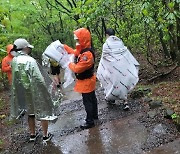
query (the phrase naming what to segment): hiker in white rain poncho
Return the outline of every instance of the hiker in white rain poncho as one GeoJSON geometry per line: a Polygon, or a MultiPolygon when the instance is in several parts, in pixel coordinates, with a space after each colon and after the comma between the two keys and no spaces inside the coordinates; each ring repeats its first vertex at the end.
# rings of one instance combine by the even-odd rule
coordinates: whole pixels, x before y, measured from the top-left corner
{"type": "Polygon", "coordinates": [[[105,98],[108,103],[113,104],[115,103],[115,100],[119,100],[120,99],[124,100],[124,109],[128,111],[129,107],[127,101],[127,94],[134,88],[137,83],[139,79],[138,76],[139,64],[127,48],[122,41],[122,40],[115,36],[115,33],[113,29],[107,29],[106,31],[106,35],[107,39],[103,46],[103,49],[101,59],[98,68],[97,73],[97,77],[99,80],[103,88],[104,88],[105,98]]]}

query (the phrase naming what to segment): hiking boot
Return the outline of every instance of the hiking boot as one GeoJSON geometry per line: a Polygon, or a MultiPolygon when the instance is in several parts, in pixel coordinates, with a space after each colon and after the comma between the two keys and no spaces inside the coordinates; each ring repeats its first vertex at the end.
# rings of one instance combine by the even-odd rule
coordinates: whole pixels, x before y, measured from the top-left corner
{"type": "Polygon", "coordinates": [[[94,127],[96,125],[94,123],[90,124],[86,123],[85,124],[80,126],[80,128],[84,130],[84,129],[88,129],[94,127]]]}
{"type": "Polygon", "coordinates": [[[43,142],[45,142],[50,141],[53,136],[53,134],[49,133],[48,132],[48,136],[43,136],[43,142]]]}
{"type": "Polygon", "coordinates": [[[39,135],[38,133],[35,135],[30,135],[30,137],[29,141],[32,142],[36,140],[39,135]]]}
{"type": "Polygon", "coordinates": [[[127,102],[126,103],[125,101],[123,110],[128,111],[130,107],[129,106],[127,102]]]}

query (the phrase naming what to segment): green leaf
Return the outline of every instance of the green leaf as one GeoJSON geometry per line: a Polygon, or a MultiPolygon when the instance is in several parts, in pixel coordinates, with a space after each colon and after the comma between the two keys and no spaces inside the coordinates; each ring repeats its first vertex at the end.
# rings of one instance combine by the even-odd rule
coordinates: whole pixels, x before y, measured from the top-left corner
{"type": "Polygon", "coordinates": [[[172,119],[176,119],[177,118],[177,114],[175,113],[171,115],[171,117],[172,119]]]}
{"type": "Polygon", "coordinates": [[[159,17],[158,20],[160,23],[163,23],[164,19],[163,21],[163,18],[159,17]]]}
{"type": "Polygon", "coordinates": [[[171,20],[175,20],[175,18],[174,13],[169,13],[167,17],[166,18],[166,19],[171,20]]]}
{"type": "Polygon", "coordinates": [[[0,145],[4,144],[3,143],[3,140],[1,138],[0,140],[0,145]]]}
{"type": "Polygon", "coordinates": [[[87,0],[85,3],[85,5],[89,5],[93,3],[93,0],[87,0]]]}
{"type": "Polygon", "coordinates": [[[163,40],[167,41],[170,40],[170,36],[168,35],[164,35],[163,40]]]}
{"type": "Polygon", "coordinates": [[[120,6],[121,4],[121,2],[119,1],[117,1],[117,6],[120,6]]]}
{"type": "Polygon", "coordinates": [[[143,9],[142,12],[144,16],[148,16],[148,10],[147,9],[143,9]]]}
{"type": "Polygon", "coordinates": [[[168,6],[170,9],[174,8],[174,4],[176,4],[174,2],[170,2],[169,4],[168,2],[168,6]]]}

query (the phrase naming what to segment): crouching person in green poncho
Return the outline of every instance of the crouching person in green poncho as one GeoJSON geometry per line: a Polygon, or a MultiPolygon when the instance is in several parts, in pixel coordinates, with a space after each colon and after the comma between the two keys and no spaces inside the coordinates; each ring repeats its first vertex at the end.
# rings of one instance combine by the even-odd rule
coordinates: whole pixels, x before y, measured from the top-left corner
{"type": "Polygon", "coordinates": [[[15,39],[13,50],[17,52],[17,56],[13,58],[12,63],[12,87],[11,110],[11,117],[18,119],[24,112],[28,114],[28,123],[30,131],[30,141],[35,141],[38,135],[39,134],[35,132],[35,119],[37,119],[41,121],[42,128],[43,132],[43,141],[48,141],[52,138],[52,134],[48,132],[48,121],[50,120],[54,120],[52,115],[53,107],[53,103],[49,94],[45,83],[44,78],[41,73],[37,63],[36,60],[29,55],[34,47],[27,42],[27,40],[20,38],[16,40],[15,39]]]}

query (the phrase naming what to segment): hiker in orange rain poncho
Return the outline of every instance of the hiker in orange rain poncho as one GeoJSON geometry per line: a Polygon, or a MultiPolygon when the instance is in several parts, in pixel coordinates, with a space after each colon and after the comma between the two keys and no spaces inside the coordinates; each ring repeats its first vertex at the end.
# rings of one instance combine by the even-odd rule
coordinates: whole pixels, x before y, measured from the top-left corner
{"type": "Polygon", "coordinates": [[[69,68],[74,72],[77,80],[74,89],[77,92],[82,93],[83,102],[87,114],[86,118],[86,122],[85,124],[80,126],[82,130],[83,129],[87,129],[95,126],[94,121],[98,119],[98,114],[97,101],[95,93],[96,77],[94,73],[94,67],[95,59],[94,52],[91,47],[91,35],[89,31],[85,28],[81,28],[74,31],[74,38],[76,41],[76,48],[75,50],[66,45],[64,45],[64,49],[70,54],[74,54],[76,57],[74,62],[74,60],[69,64],[69,68]]]}
{"type": "Polygon", "coordinates": [[[12,78],[11,63],[12,60],[16,53],[15,51],[10,51],[13,49],[13,45],[12,44],[8,44],[10,45],[7,45],[6,50],[8,54],[7,56],[3,58],[2,63],[2,70],[3,72],[7,73],[8,79],[9,80],[9,84],[11,84],[12,78]]]}

